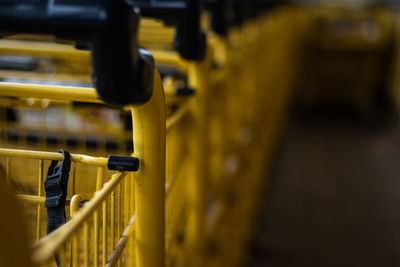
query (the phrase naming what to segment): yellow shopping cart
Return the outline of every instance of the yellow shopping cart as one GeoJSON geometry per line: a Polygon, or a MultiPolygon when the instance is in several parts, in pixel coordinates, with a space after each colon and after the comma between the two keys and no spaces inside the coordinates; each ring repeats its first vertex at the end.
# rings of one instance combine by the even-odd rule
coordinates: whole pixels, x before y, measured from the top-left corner
{"type": "Polygon", "coordinates": [[[287,47],[295,46],[291,37],[294,22],[287,19],[296,10],[289,8],[276,11],[268,16],[251,14],[251,4],[241,1],[207,1],[208,15],[200,8],[201,1],[148,1],[135,1],[145,19],[139,29],[137,10],[123,1],[104,0],[73,4],[47,3],[51,8],[26,3],[34,12],[27,18],[17,5],[6,3],[0,13],[0,25],[13,25],[2,30],[14,33],[44,33],[56,35],[64,44],[55,44],[51,39],[29,35],[12,36],[0,44],[0,50],[12,54],[14,62],[19,56],[31,63],[30,68],[0,71],[0,76],[5,78],[0,84],[0,106],[4,116],[0,128],[3,139],[0,160],[7,181],[16,191],[25,208],[30,237],[35,240],[31,253],[35,265],[86,266],[164,266],[210,266],[233,265],[239,262],[250,231],[251,216],[257,204],[260,186],[264,179],[264,161],[268,162],[288,101],[287,72],[278,73],[286,68],[288,54],[280,61],[286,51],[274,41],[277,34],[287,47]],[[89,125],[93,132],[82,127],[73,132],[79,141],[73,142],[68,124],[55,129],[37,129],[49,118],[47,113],[53,107],[65,114],[74,113],[77,120],[89,125]],[[133,155],[130,151],[114,150],[119,156],[110,156],[106,145],[96,151],[90,150],[83,140],[93,135],[123,142],[133,139],[133,155]],[[45,231],[49,220],[44,209],[57,208],[60,202],[65,208],[65,223],[53,231],[45,231]],[[37,125],[19,125],[17,120],[6,120],[9,110],[31,113],[43,110],[45,115],[37,115],[37,125]],[[122,115],[133,125],[114,131],[110,124],[122,115]],[[68,187],[64,182],[48,182],[65,168],[69,169],[68,187]],[[228,7],[235,16],[222,18],[225,25],[219,25],[212,13],[220,13],[228,7]],[[116,114],[111,121],[92,114],[96,110],[110,110],[110,105],[116,114]],[[43,57],[54,66],[52,76],[41,66],[43,57]],[[46,141],[49,133],[59,138],[55,145],[46,141]],[[51,190],[63,192],[61,200],[48,194],[51,190]],[[92,66],[94,90],[89,74],[90,58],[92,66]],[[272,50],[265,57],[259,54],[267,47],[272,50]],[[138,43],[150,49],[151,53],[138,47],[138,43]],[[268,127],[267,134],[261,130],[266,123],[268,127]],[[32,131],[38,141],[33,143],[32,131]],[[211,18],[215,23],[203,23],[211,18]],[[19,142],[13,142],[17,132],[19,142]],[[49,79],[57,82],[45,84],[49,79]],[[80,58],[80,64],[72,64],[80,58]]]}
{"type": "Polygon", "coordinates": [[[165,138],[159,138],[165,135],[165,111],[164,96],[160,78],[155,70],[151,55],[146,51],[134,45],[139,20],[136,10],[121,1],[94,1],[81,4],[70,4],[50,3],[48,7],[26,3],[32,10],[32,16],[26,16],[19,8],[19,3],[5,4],[0,15],[1,25],[14,25],[6,28],[3,32],[43,33],[54,34],[62,38],[75,40],[78,47],[90,44],[97,95],[94,89],[74,86],[37,84],[14,81],[1,82],[0,95],[13,102],[29,98],[33,99],[70,102],[101,103],[98,93],[108,105],[147,104],[132,107],[135,149],[135,157],[110,156],[108,159],[103,157],[92,157],[85,155],[27,150],[2,148],[0,152],[6,180],[17,188],[19,195],[25,206],[36,205],[34,238],[38,239],[32,250],[32,259],[34,264],[39,265],[55,262],[59,265],[113,266],[118,263],[140,266],[144,263],[154,266],[161,266],[164,261],[164,222],[165,138]],[[48,211],[48,235],[44,236],[44,220],[43,203],[48,211]],[[64,212],[64,203],[67,207],[67,218],[60,218],[64,212]],[[28,181],[34,181],[35,186],[26,185],[28,181]],[[138,171],[138,175],[133,176],[129,171],[138,171]],[[67,183],[64,176],[71,177],[71,181],[67,183]],[[60,219],[67,222],[63,224],[57,223],[60,219]],[[45,179],[44,171],[48,166],[48,171],[45,179]],[[113,51],[117,44],[119,51],[113,51]],[[136,230],[134,240],[132,230],[136,230]],[[125,249],[128,243],[130,239],[129,249],[125,249]],[[56,164],[62,160],[62,165],[56,164]]]}
{"type": "MultiPolygon", "coordinates": [[[[36,223],[31,228],[35,228],[35,238],[39,239],[33,251],[33,258],[36,263],[41,264],[51,259],[54,254],[59,255],[63,267],[67,264],[78,265],[94,265],[105,264],[108,260],[111,267],[121,257],[121,253],[133,231],[134,224],[136,220],[134,214],[138,215],[138,209],[134,207],[135,199],[139,200],[138,191],[144,186],[140,180],[141,186],[134,186],[135,180],[132,174],[127,173],[122,165],[117,165],[124,162],[123,158],[118,159],[115,168],[119,170],[118,173],[113,174],[108,171],[112,165],[112,158],[92,157],[84,155],[71,154],[71,175],[66,203],[69,210],[69,222],[44,238],[44,229],[46,219],[42,207],[46,200],[44,196],[44,171],[52,160],[58,161],[62,160],[62,155],[58,153],[44,152],[28,150],[0,149],[1,160],[6,167],[5,172],[6,180],[14,184],[21,192],[18,197],[26,203],[27,208],[31,210],[36,207],[36,213],[27,215],[33,215],[37,220],[27,220],[36,223]],[[29,192],[18,186],[22,184],[31,190],[34,186],[25,184],[29,181],[35,181],[29,176],[37,176],[36,190],[29,192]],[[82,173],[80,169],[86,170],[82,173]],[[21,165],[26,167],[21,169],[21,165]]],[[[133,249],[125,253],[122,262],[127,264],[129,259],[134,262],[133,249]]],[[[154,182],[164,183],[163,179],[154,179],[154,172],[158,172],[163,165],[149,170],[154,182]]],[[[92,101],[98,101],[97,96],[93,89],[84,89],[87,96],[92,95],[92,101]]],[[[36,90],[35,86],[24,88],[26,94],[32,93],[36,90]]],[[[6,94],[8,84],[1,84],[1,90],[2,96],[6,94]]],[[[163,154],[158,150],[154,152],[158,157],[151,156],[153,160],[158,160],[163,154]]],[[[142,131],[137,131],[135,143],[141,139],[142,131]]],[[[138,119],[143,120],[141,113],[136,111],[135,115],[138,119]]],[[[73,96],[74,88],[69,88],[68,97],[73,96]]],[[[140,155],[140,146],[136,146],[135,154],[140,155]]],[[[141,177],[145,177],[146,171],[141,168],[141,177]]],[[[8,95],[14,96],[14,87],[8,95]]],[[[157,86],[162,87],[159,80],[157,86]]],[[[35,96],[40,99],[40,93],[35,96]]],[[[159,241],[157,245],[163,247],[159,241]]],[[[61,91],[59,97],[63,97],[61,91]]],[[[163,123],[157,123],[161,127],[163,123]]],[[[19,85],[14,85],[16,89],[19,85]]],[[[53,92],[57,91],[52,88],[53,92]]]]}

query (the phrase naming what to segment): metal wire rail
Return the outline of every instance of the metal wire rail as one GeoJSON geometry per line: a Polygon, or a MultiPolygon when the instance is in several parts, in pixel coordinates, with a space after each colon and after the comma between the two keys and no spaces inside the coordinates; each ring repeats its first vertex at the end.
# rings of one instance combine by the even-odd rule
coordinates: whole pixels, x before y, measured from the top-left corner
{"type": "MultiPolygon", "coordinates": [[[[36,237],[38,241],[35,245],[33,259],[35,263],[41,264],[49,260],[53,254],[59,255],[63,266],[76,266],[80,265],[85,266],[96,265],[107,262],[107,257],[115,246],[117,241],[116,237],[121,237],[121,231],[130,232],[133,224],[128,223],[134,215],[134,183],[132,174],[121,172],[115,174],[107,181],[105,175],[105,170],[109,161],[105,158],[72,154],[71,159],[74,163],[72,185],[72,197],[67,203],[70,207],[70,221],[49,236],[43,237],[43,206],[45,199],[43,195],[43,179],[44,161],[51,160],[63,160],[60,153],[43,152],[24,150],[0,149],[0,156],[6,157],[7,166],[6,175],[7,182],[11,182],[11,174],[15,172],[11,167],[12,161],[18,158],[25,159],[33,159],[38,161],[38,183],[37,196],[22,194],[18,194],[19,198],[25,202],[36,204],[37,208],[36,237]],[[76,174],[78,164],[92,165],[97,168],[96,189],[94,194],[83,193],[79,194],[77,190],[79,181],[76,174]],[[102,242],[101,253],[99,253],[100,233],[102,242]],[[87,201],[82,208],[79,207],[87,201]]],[[[115,262],[116,256],[111,254],[115,262]]],[[[127,260],[130,254],[126,253],[127,260]]],[[[131,255],[134,250],[130,250],[131,255]]]]}

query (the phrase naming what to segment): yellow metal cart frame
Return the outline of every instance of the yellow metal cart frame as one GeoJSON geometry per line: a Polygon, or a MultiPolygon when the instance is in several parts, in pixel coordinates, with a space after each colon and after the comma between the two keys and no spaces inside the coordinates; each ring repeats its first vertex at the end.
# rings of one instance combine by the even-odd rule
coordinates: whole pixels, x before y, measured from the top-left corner
{"type": "MultiPolygon", "coordinates": [[[[81,240],[80,231],[83,231],[84,255],[84,263],[89,267],[88,241],[89,221],[93,217],[93,229],[94,233],[93,248],[93,259],[92,263],[95,267],[101,262],[108,266],[115,266],[128,242],[129,238],[135,237],[136,266],[162,266],[164,262],[164,219],[165,161],[165,134],[166,128],[164,95],[160,77],[156,76],[154,84],[154,91],[151,100],[142,106],[132,108],[134,131],[135,156],[139,158],[141,164],[138,172],[135,176],[122,172],[115,173],[108,182],[104,183],[104,168],[107,163],[107,159],[76,155],[72,155],[72,161],[77,163],[92,164],[98,166],[97,191],[89,201],[80,209],[76,212],[76,206],[81,200],[79,195],[75,195],[71,200],[71,212],[74,217],[63,226],[37,242],[32,255],[34,263],[38,265],[48,262],[56,252],[65,257],[67,253],[65,246],[68,242],[72,242],[72,266],[80,265],[78,253],[83,253],[78,249],[78,244],[81,240]],[[109,232],[105,226],[112,216],[108,217],[107,206],[107,199],[115,203],[117,186],[123,182],[125,183],[125,214],[125,228],[118,238],[118,243],[111,247],[112,254],[108,258],[107,251],[108,243],[118,231],[112,225],[109,232]],[[102,221],[102,254],[100,259],[99,250],[99,229],[100,221],[102,221]],[[130,213],[130,219],[126,216],[130,213]]],[[[58,99],[73,101],[83,101],[96,103],[100,101],[94,89],[66,87],[28,85],[0,83],[0,95],[4,96],[21,97],[29,96],[37,98],[58,99]]],[[[39,160],[39,189],[43,180],[43,160],[60,160],[61,154],[56,153],[1,149],[0,155],[5,156],[7,160],[7,178],[11,172],[11,162],[14,157],[19,157],[39,160]]],[[[43,202],[42,190],[38,189],[39,196],[35,197],[22,196],[23,199],[39,204],[38,209],[43,202]]],[[[123,196],[123,192],[119,192],[119,196],[123,196]]],[[[129,262],[133,264],[132,256],[129,262]]],[[[113,213],[112,207],[109,213],[113,213]]]]}
{"type": "MultiPolygon", "coordinates": [[[[144,36],[141,41],[145,44],[155,44],[150,50],[157,64],[171,66],[183,73],[187,80],[187,86],[195,91],[190,97],[178,96],[165,78],[165,92],[160,76],[156,73],[152,98],[142,106],[125,107],[132,112],[134,155],[141,162],[137,173],[116,172],[109,179],[106,168],[107,159],[103,157],[89,157],[85,155],[72,154],[73,167],[72,188],[80,182],[74,173],[79,173],[79,168],[86,165],[98,168],[97,173],[91,180],[97,185],[93,193],[74,189],[68,203],[70,207],[70,220],[56,231],[38,240],[33,249],[33,258],[35,263],[40,265],[48,262],[57,254],[73,266],[94,265],[114,266],[121,263],[131,266],[208,266],[233,265],[239,262],[250,233],[250,220],[259,199],[260,188],[265,179],[265,169],[270,167],[271,156],[289,99],[291,69],[284,73],[279,73],[290,65],[288,60],[295,54],[285,54],[287,50],[293,51],[296,44],[294,31],[289,31],[297,21],[288,19],[296,10],[289,9],[279,11],[267,17],[261,17],[230,30],[227,36],[208,39],[205,59],[196,61],[183,60],[176,52],[171,51],[172,32],[159,24],[147,21],[142,28],[144,36]],[[121,214],[124,226],[118,228],[121,214]],[[275,40],[283,41],[284,46],[275,40]]],[[[24,98],[101,103],[94,89],[65,86],[55,86],[0,82],[0,96],[24,98]]],[[[61,154],[28,150],[0,149],[0,155],[5,161],[7,177],[12,178],[14,157],[37,160],[38,174],[37,195],[19,196],[23,201],[35,204],[39,215],[43,212],[43,172],[46,160],[61,160],[61,154]]],[[[38,216],[35,235],[40,238],[42,221],[38,216]]],[[[78,52],[84,60],[88,60],[86,52],[78,52]]]]}

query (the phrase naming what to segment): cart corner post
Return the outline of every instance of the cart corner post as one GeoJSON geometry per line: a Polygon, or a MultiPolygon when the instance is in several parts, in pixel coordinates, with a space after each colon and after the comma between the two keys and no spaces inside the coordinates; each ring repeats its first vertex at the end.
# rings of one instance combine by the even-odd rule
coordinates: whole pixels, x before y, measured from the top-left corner
{"type": "Polygon", "coordinates": [[[150,100],[146,103],[142,105],[132,107],[134,154],[140,161],[140,166],[139,170],[135,175],[135,198],[136,220],[136,266],[141,267],[157,267],[164,266],[165,258],[165,176],[166,124],[165,101],[160,74],[155,70],[153,90],[153,94],[150,100]]]}

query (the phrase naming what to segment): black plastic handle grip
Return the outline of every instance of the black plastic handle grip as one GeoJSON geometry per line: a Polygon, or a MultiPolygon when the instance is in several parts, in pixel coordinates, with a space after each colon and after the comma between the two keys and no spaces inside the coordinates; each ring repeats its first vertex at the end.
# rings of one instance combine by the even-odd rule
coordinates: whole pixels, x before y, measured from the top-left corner
{"type": "Polygon", "coordinates": [[[143,16],[151,17],[161,19],[167,24],[176,24],[176,30],[175,47],[176,49],[182,57],[188,60],[204,60],[206,49],[206,37],[201,28],[201,23],[200,18],[203,4],[201,0],[126,0],[138,7],[139,7],[143,16]]]}

